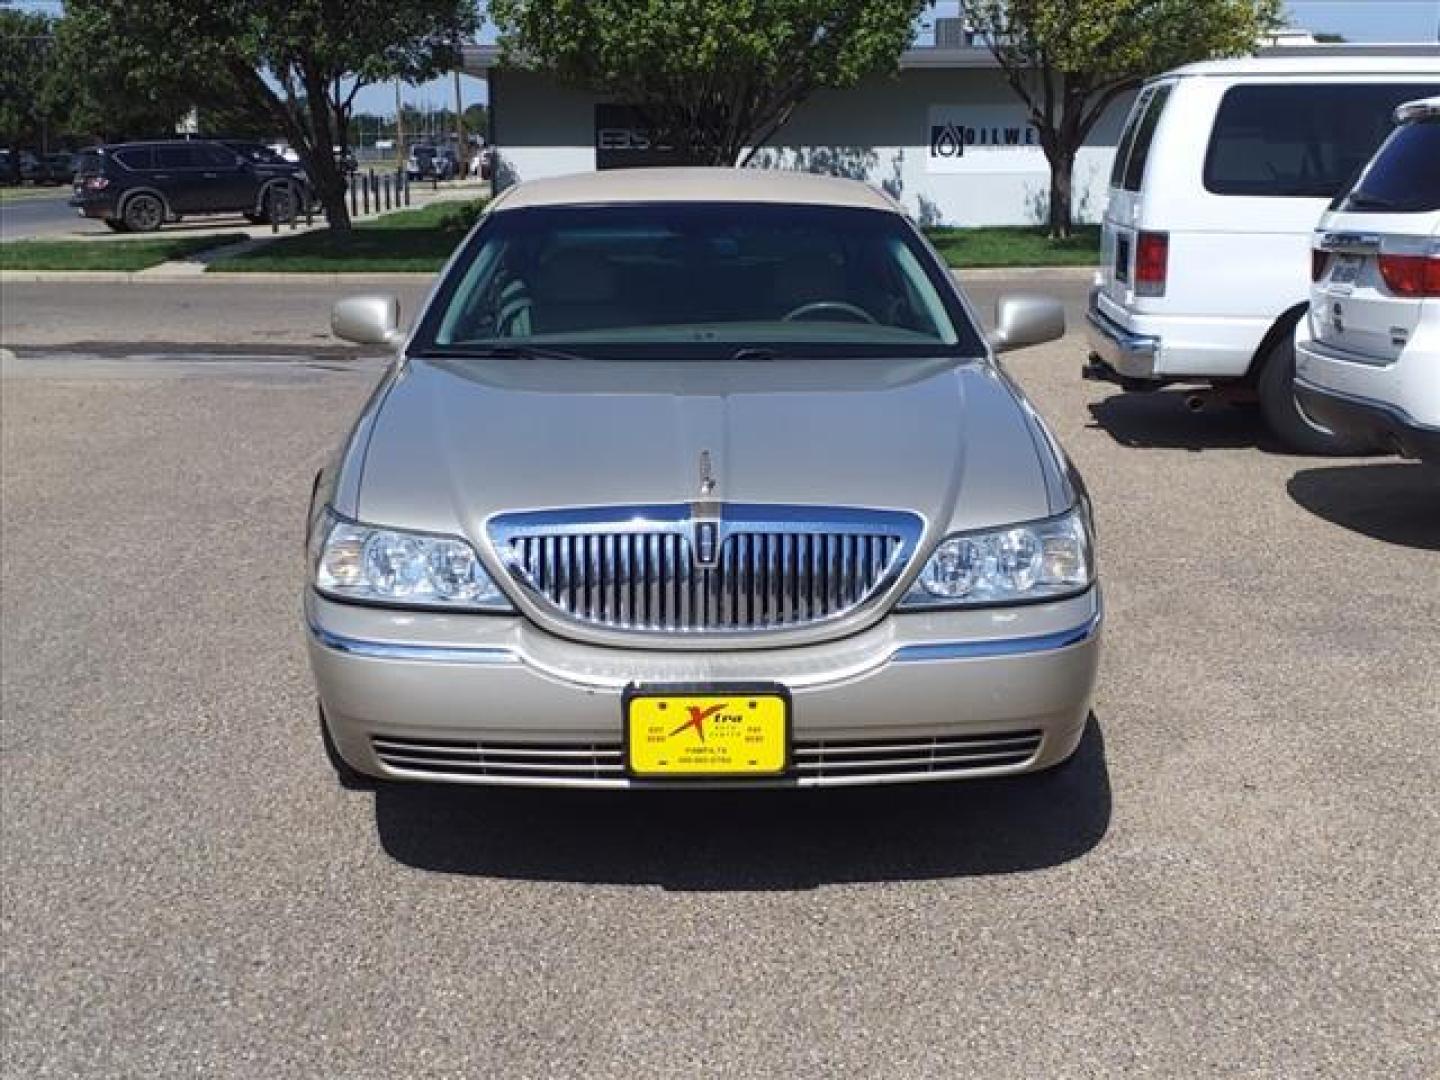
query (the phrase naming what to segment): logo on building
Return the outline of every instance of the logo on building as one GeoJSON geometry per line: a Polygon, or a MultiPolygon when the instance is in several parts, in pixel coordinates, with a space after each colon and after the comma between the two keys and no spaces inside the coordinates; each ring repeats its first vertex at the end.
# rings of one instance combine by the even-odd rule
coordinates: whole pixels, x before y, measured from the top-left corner
{"type": "Polygon", "coordinates": [[[930,128],[929,153],[931,158],[952,159],[964,157],[967,151],[1010,149],[1038,146],[1038,134],[1032,125],[974,126],[953,122],[940,124],[932,124],[930,128]]]}

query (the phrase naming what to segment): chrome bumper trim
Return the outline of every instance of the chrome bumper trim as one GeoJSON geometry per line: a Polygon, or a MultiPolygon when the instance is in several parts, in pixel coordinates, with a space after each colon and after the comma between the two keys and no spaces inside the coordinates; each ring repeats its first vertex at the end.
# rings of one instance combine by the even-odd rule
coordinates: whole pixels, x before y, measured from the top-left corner
{"type": "MultiPolygon", "coordinates": [[[[1096,634],[1102,623],[1103,613],[1099,610],[1085,622],[1066,630],[1049,634],[1005,639],[954,641],[898,646],[875,662],[868,670],[890,663],[914,663],[1007,657],[1060,650],[1086,641],[1096,634]]],[[[434,646],[363,640],[332,633],[307,620],[309,631],[318,644],[337,652],[361,658],[456,664],[489,665],[528,664],[520,654],[508,647],[434,646]]],[[[852,677],[858,672],[847,671],[836,674],[841,678],[852,677]]],[[[565,681],[587,686],[571,677],[565,681]]],[[[545,671],[553,677],[560,673],[545,671]]]]}
{"type": "Polygon", "coordinates": [[[1096,634],[1104,616],[1098,611],[1084,623],[1064,631],[1043,635],[1007,639],[942,642],[903,646],[892,652],[888,658],[890,662],[926,662],[1015,656],[1063,649],[1084,642],[1096,634]]]}
{"type": "Polygon", "coordinates": [[[323,646],[334,651],[363,658],[428,662],[494,665],[517,664],[521,662],[520,656],[507,647],[428,646],[364,640],[332,633],[307,620],[308,629],[314,639],[323,646]]]}
{"type": "Polygon", "coordinates": [[[1090,343],[1093,350],[1121,375],[1131,378],[1147,379],[1156,377],[1155,363],[1161,344],[1160,337],[1133,333],[1112,320],[1098,306],[1099,290],[1092,287],[1086,313],[1090,343]]]}

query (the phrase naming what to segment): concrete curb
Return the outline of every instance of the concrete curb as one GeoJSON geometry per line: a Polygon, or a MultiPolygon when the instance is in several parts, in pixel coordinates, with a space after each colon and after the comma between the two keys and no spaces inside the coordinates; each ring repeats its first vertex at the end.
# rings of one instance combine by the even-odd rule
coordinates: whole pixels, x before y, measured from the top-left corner
{"type": "MultiPolygon", "coordinates": [[[[0,284],[11,283],[174,284],[271,284],[284,283],[307,284],[340,284],[351,282],[358,284],[413,284],[432,280],[436,274],[429,272],[205,272],[172,270],[163,265],[146,270],[131,272],[103,271],[42,271],[0,270],[0,284]]],[[[1013,279],[1088,280],[1093,276],[1097,267],[951,268],[959,280],[1013,279]]]]}

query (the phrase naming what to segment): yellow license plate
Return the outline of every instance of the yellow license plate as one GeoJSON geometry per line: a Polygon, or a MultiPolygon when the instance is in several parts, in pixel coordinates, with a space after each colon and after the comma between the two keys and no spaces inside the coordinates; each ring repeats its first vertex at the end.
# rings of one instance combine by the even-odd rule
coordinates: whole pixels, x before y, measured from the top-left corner
{"type": "Polygon", "coordinates": [[[628,768],[633,775],[647,777],[766,776],[784,773],[789,763],[789,698],[781,687],[682,691],[635,689],[625,695],[625,719],[628,768]]]}

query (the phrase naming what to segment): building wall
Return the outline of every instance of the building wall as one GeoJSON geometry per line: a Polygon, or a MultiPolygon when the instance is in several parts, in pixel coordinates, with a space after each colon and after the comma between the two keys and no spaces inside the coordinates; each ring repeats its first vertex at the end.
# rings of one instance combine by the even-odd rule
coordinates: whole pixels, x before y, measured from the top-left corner
{"type": "MultiPolygon", "coordinates": [[[[926,225],[1015,225],[1042,222],[1048,197],[1048,167],[1019,102],[995,69],[909,69],[892,78],[874,79],[846,91],[821,91],[803,105],[777,137],[757,153],[753,165],[802,169],[862,179],[892,194],[926,225]]],[[[491,98],[500,187],[521,180],[593,170],[596,166],[594,96],[559,87],[543,76],[509,70],[491,73],[491,98]]],[[[1097,126],[1076,160],[1074,203],[1079,220],[1098,220],[1103,211],[1113,153],[1130,100],[1117,101],[1097,126]]]]}

